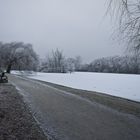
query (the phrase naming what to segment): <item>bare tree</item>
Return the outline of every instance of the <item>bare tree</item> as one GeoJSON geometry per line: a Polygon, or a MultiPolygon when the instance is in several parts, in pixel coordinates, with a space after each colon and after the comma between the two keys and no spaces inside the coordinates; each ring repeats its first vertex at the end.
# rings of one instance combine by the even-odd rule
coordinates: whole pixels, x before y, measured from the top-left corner
{"type": "Polygon", "coordinates": [[[76,71],[80,71],[82,63],[82,59],[81,56],[76,56],[75,59],[75,69],[76,71]]]}
{"type": "Polygon", "coordinates": [[[75,70],[75,59],[73,58],[68,58],[67,61],[67,68],[70,73],[74,72],[75,70]]]}
{"type": "Polygon", "coordinates": [[[58,49],[54,50],[56,51],[52,50],[52,53],[47,56],[46,60],[42,63],[41,70],[45,72],[50,72],[65,73],[67,70],[67,68],[65,56],[64,57],[63,52],[58,49]]]}
{"type": "Polygon", "coordinates": [[[109,10],[112,16],[117,17],[117,21],[119,18],[119,29],[122,35],[123,35],[123,39],[125,39],[132,50],[133,49],[139,51],[140,49],[140,0],[109,0],[109,5],[108,12],[109,10]]]}

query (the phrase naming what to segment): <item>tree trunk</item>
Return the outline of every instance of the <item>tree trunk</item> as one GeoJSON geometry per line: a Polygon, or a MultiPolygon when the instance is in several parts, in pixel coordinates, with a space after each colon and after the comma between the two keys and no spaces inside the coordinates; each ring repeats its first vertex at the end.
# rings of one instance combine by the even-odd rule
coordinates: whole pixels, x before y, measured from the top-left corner
{"type": "Polygon", "coordinates": [[[9,64],[7,68],[6,72],[9,73],[11,72],[12,64],[9,64]]]}

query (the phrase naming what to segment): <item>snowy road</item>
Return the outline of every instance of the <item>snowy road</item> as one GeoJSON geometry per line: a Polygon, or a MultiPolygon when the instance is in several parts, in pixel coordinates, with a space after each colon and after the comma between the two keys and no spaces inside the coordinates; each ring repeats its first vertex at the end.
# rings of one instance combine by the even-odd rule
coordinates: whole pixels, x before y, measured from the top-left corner
{"type": "Polygon", "coordinates": [[[140,120],[132,116],[128,116],[112,110],[96,103],[92,103],[83,98],[65,92],[35,81],[10,75],[9,76],[10,81],[18,87],[25,96],[25,97],[29,102],[33,113],[40,124],[44,130],[48,135],[54,139],[59,140],[115,140],[140,140],[140,120]]]}

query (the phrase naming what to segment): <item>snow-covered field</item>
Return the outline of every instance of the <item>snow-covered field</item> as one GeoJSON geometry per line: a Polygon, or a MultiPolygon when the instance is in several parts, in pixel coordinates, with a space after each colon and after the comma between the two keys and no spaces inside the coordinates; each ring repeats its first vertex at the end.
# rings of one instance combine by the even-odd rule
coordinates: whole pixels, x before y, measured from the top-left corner
{"type": "MultiPolygon", "coordinates": [[[[121,97],[140,102],[140,75],[119,74],[100,73],[79,72],[71,73],[72,74],[66,73],[68,74],[49,73],[38,73],[40,72],[29,75],[31,74],[27,74],[29,78],[36,79],[49,82],[74,88],[79,89],[87,90],[91,91],[95,91],[104,93],[115,96],[121,97]]],[[[13,74],[20,74],[17,72],[13,71],[13,74]]]]}

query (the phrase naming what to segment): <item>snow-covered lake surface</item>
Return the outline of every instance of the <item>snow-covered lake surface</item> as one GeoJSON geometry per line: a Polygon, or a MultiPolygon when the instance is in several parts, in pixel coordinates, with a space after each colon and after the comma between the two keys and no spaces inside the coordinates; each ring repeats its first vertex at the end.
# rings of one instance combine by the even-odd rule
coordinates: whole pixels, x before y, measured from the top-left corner
{"type": "MultiPolygon", "coordinates": [[[[70,87],[78,89],[88,90],[91,91],[95,91],[104,93],[115,96],[121,97],[132,100],[140,102],[140,75],[121,74],[117,74],[101,73],[80,72],[62,74],[54,73],[43,73],[37,72],[39,73],[30,74],[26,75],[30,78],[53,83],[70,87]]],[[[14,71],[11,73],[16,74],[21,74],[21,73],[14,71]]]]}

